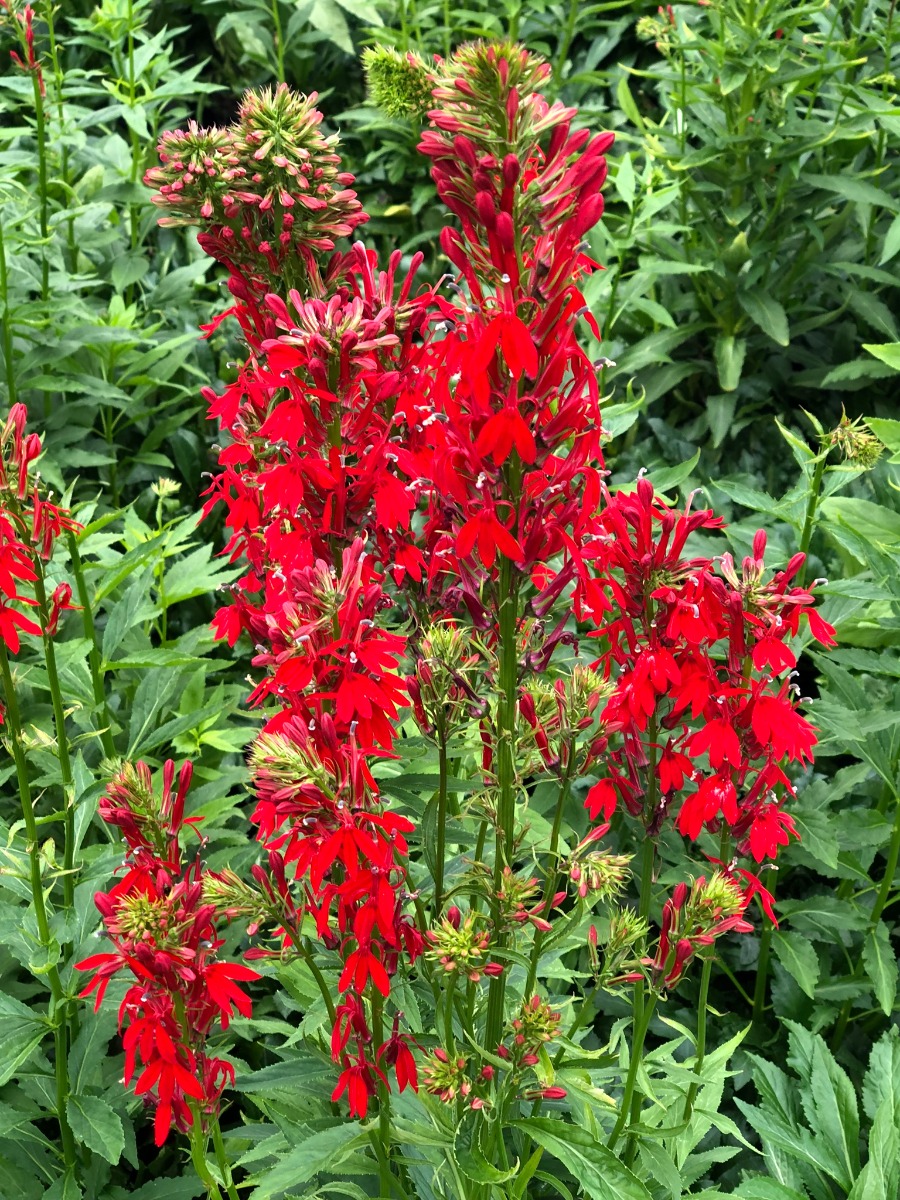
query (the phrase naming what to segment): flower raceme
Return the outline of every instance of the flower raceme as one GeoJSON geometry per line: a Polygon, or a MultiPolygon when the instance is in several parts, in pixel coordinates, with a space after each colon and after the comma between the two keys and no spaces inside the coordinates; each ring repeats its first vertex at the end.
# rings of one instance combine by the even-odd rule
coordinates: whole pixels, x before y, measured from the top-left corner
{"type": "Polygon", "coordinates": [[[123,1034],[126,1086],[135,1078],[135,1092],[155,1107],[154,1129],[157,1146],[164,1142],[172,1126],[185,1131],[198,1119],[216,1115],[223,1090],[235,1078],[230,1062],[208,1053],[207,1043],[216,1023],[224,1031],[235,1013],[250,1016],[251,1000],[239,985],[260,977],[246,965],[220,960],[218,953],[223,944],[216,907],[207,897],[209,876],[199,857],[185,859],[179,837],[197,821],[183,816],[193,768],[185,762],[173,792],[175,765],[170,759],[164,766],[161,798],[156,796],[150,771],[145,764],[125,765],[113,779],[99,806],[102,819],[122,830],[127,847],[123,876],[108,893],[97,893],[94,899],[113,949],[90,956],[75,965],[78,970],[94,972],[81,996],[94,995],[97,1009],[111,981],[123,971],[130,980],[119,1008],[119,1027],[123,1034]]]}
{"type": "Polygon", "coordinates": [[[58,584],[43,607],[38,602],[36,589],[43,581],[45,564],[51,557],[55,543],[62,533],[79,528],[68,512],[52,505],[31,469],[43,450],[39,434],[26,432],[27,409],[19,403],[12,406],[0,431],[0,640],[10,654],[19,654],[22,633],[38,636],[55,634],[62,610],[71,608],[71,586],[67,583],[58,584]],[[21,610],[37,611],[37,622],[21,610]]]}
{"type": "MultiPolygon", "coordinates": [[[[204,393],[226,437],[204,511],[223,510],[229,554],[245,571],[213,625],[232,646],[244,634],[255,648],[253,702],[263,707],[266,723],[249,756],[257,802],[252,819],[267,855],[252,873],[266,900],[269,947],[254,947],[253,955],[311,953],[309,929],[337,964],[331,1051],[339,1070],[334,1095],[361,1117],[380,1088],[418,1086],[412,1041],[395,1007],[390,1038],[375,1038],[397,972],[419,969],[504,987],[503,949],[514,937],[547,935],[558,903],[556,860],[540,880],[518,874],[515,823],[525,777],[541,772],[565,782],[591,774],[589,817],[609,823],[619,810],[639,820],[641,836],[656,837],[669,818],[688,840],[720,832],[736,854],[761,862],[794,836],[785,763],[808,761],[815,738],[789,682],[801,620],[827,646],[833,633],[796,579],[798,560],[766,579],[762,533],[738,575],[732,559],[695,556],[691,541],[723,525],[709,510],[671,508],[641,479],[633,490],[612,490],[603,464],[598,374],[579,339],[581,321],[599,337],[580,287],[595,269],[583,237],[602,215],[606,154],[614,138],[575,128],[576,112],[540,94],[548,66],[519,46],[476,43],[433,65],[372,50],[366,61],[373,82],[410,90],[410,109],[427,109],[420,150],[429,159],[438,194],[456,221],[441,232],[441,249],[455,271],[447,289],[416,284],[421,256],[392,255],[385,270],[361,243],[337,246],[365,220],[311,98],[279,89],[246,97],[233,127],[163,135],[160,166],[147,174],[166,221],[199,225],[201,245],[226,268],[233,305],[205,328],[210,337],[226,315],[236,318],[250,352],[222,394],[204,393]],[[458,884],[489,903],[479,919],[453,908],[429,933],[407,890],[409,819],[386,805],[374,768],[393,754],[407,716],[434,742],[473,725],[485,790],[506,798],[488,811],[498,833],[495,865],[477,863],[458,884]],[[579,658],[574,670],[560,663],[562,646],[579,658]]],[[[652,981],[671,987],[695,949],[726,930],[750,928],[742,914],[752,896],[769,897],[753,873],[731,864],[671,907],[658,958],[643,963],[652,981]]],[[[580,904],[606,903],[626,885],[628,859],[599,849],[596,829],[563,865],[580,904]]],[[[423,1073],[428,1091],[481,1108],[491,1103],[492,1066],[467,1075],[468,1061],[446,1046],[430,1055],[423,1073]]],[[[610,978],[632,978],[634,935],[608,957],[610,978]]],[[[118,819],[129,841],[146,839],[143,808],[118,819]]],[[[552,1019],[530,995],[519,1021],[552,1019]]],[[[152,852],[165,861],[171,842],[164,832],[152,852]]]]}

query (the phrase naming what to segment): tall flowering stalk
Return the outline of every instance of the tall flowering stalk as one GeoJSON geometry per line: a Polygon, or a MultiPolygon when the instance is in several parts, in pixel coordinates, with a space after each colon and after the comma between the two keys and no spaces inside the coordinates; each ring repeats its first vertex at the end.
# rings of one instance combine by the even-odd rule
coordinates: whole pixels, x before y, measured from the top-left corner
{"type": "Polygon", "coordinates": [[[161,794],[157,794],[147,764],[125,765],[112,780],[98,808],[103,821],[121,830],[127,847],[122,877],[108,893],[96,893],[96,903],[112,948],[76,963],[77,970],[94,972],[81,996],[93,995],[98,1009],[111,980],[124,971],[129,981],[118,1010],[125,1054],[124,1081],[153,1108],[155,1142],[162,1146],[172,1127],[191,1132],[195,1164],[214,1197],[221,1193],[205,1166],[204,1141],[211,1133],[228,1195],[236,1196],[224,1155],[218,1124],[219,1101],[227,1084],[235,1080],[232,1063],[210,1052],[209,1042],[215,1025],[226,1031],[233,1014],[251,1015],[251,1001],[238,984],[260,978],[258,973],[245,965],[222,960],[219,911],[209,897],[216,894],[218,878],[205,869],[199,855],[187,856],[181,839],[197,822],[183,815],[193,767],[185,762],[175,784],[175,764],[169,759],[163,768],[161,794]]]}
{"type": "MultiPolygon", "coordinates": [[[[338,245],[366,220],[310,98],[285,88],[246,97],[232,127],[164,134],[159,165],[148,174],[166,222],[198,224],[202,246],[225,267],[234,304],[206,329],[235,316],[250,350],[235,382],[208,402],[227,437],[206,506],[223,508],[230,556],[246,568],[214,626],[231,645],[248,635],[257,676],[250,698],[266,715],[250,757],[256,800],[252,819],[265,854],[247,882],[225,873],[210,892],[220,910],[267,939],[252,955],[304,958],[332,1021],[333,1097],[364,1118],[377,1098],[382,1188],[402,1166],[391,1159],[391,1091],[422,1087],[462,1115],[475,1110],[479,1146],[506,1161],[509,1117],[530,1106],[567,1100],[552,1074],[565,1066],[566,1043],[549,1058],[563,1022],[543,993],[545,958],[581,929],[595,992],[633,985],[633,1047],[609,1146],[628,1133],[625,1159],[634,1160],[641,1103],[637,1072],[656,1003],[701,955],[707,991],[712,947],[722,934],[747,931],[754,896],[773,920],[771,897],[753,869],[794,836],[787,764],[808,762],[816,738],[789,679],[801,620],[827,646],[834,634],[797,581],[802,557],[767,575],[762,532],[739,572],[728,555],[700,556],[691,543],[723,525],[711,511],[668,506],[646,481],[614,491],[603,466],[598,368],[579,341],[580,322],[599,334],[580,287],[595,268],[583,238],[600,217],[610,136],[576,128],[576,112],[540,94],[550,68],[518,45],[475,43],[434,64],[380,50],[366,57],[373,92],[399,111],[425,115],[421,146],[453,222],[439,240],[454,273],[446,290],[415,285],[420,256],[392,256],[384,271],[363,244],[338,245]],[[428,807],[431,873],[409,851],[416,823],[389,806],[379,781],[413,722],[438,751],[438,785],[428,807]],[[658,837],[671,828],[691,844],[711,833],[719,846],[663,904],[660,934],[648,947],[658,837]],[[434,1021],[420,1048],[406,1026],[394,980],[430,990],[434,1021]],[[528,840],[529,785],[548,781],[556,793],[549,842],[528,840]],[[618,903],[629,881],[629,841],[642,853],[637,912],[618,903]],[[574,784],[587,778],[587,835],[572,838],[574,784]],[[461,806],[450,789],[453,771],[468,772],[475,795],[461,806]],[[447,856],[451,820],[468,831],[452,867],[447,856]],[[602,947],[593,914],[608,932],[602,947]]],[[[573,1040],[595,1016],[587,993],[567,1035],[573,1040]]],[[[699,1079],[706,1037],[703,1011],[695,1066],[699,1079]]]]}
{"type": "Polygon", "coordinates": [[[46,568],[60,535],[77,527],[68,512],[52,503],[33,468],[43,449],[39,434],[26,431],[27,411],[24,405],[14,403],[0,431],[0,679],[0,719],[14,763],[27,845],[30,884],[39,948],[34,962],[46,973],[52,1000],[49,1016],[53,1031],[56,1091],[56,1113],[67,1168],[74,1168],[77,1153],[65,1111],[69,1089],[68,1066],[70,1006],[62,984],[50,926],[52,911],[47,900],[35,797],[26,752],[26,735],[20,710],[14,661],[21,649],[23,637],[41,639],[53,711],[56,745],[63,796],[63,904],[71,906],[74,886],[74,798],[64,710],[53,642],[63,610],[71,607],[72,586],[59,582],[48,595],[46,568]]]}

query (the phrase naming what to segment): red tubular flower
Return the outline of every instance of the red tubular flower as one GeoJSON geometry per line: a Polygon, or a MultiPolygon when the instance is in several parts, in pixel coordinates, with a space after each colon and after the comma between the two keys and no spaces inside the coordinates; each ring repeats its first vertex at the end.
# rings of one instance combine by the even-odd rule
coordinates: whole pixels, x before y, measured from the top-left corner
{"type": "Polygon", "coordinates": [[[179,837],[194,818],[184,818],[184,801],[191,776],[190,763],[182,766],[177,793],[172,792],[176,765],[168,760],[163,769],[162,797],[157,799],[146,764],[126,765],[111,784],[100,805],[101,816],[124,831],[127,843],[126,874],[108,893],[98,893],[95,900],[113,949],[88,957],[75,965],[77,970],[94,972],[80,996],[95,994],[95,1009],[99,1008],[110,979],[125,970],[137,981],[128,988],[118,1013],[125,1054],[125,1082],[128,1086],[140,1066],[134,1093],[150,1097],[155,1106],[155,1140],[160,1146],[173,1126],[186,1131],[193,1124],[195,1108],[208,1113],[216,1112],[222,1091],[235,1074],[230,1064],[206,1055],[205,1043],[216,1021],[225,1030],[235,1013],[251,1015],[251,999],[237,984],[259,979],[258,973],[243,965],[217,959],[223,941],[216,928],[216,907],[205,899],[207,876],[199,860],[183,863],[179,837]]]}

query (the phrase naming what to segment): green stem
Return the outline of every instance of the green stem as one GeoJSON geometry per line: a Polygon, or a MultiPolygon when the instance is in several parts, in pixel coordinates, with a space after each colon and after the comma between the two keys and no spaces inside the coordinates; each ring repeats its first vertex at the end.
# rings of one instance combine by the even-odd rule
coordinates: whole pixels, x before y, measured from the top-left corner
{"type": "MultiPolygon", "coordinates": [[[[498,631],[499,635],[499,689],[497,722],[496,757],[498,792],[494,876],[494,892],[493,911],[495,932],[499,939],[499,914],[497,897],[501,888],[504,867],[512,865],[515,841],[515,786],[516,782],[515,745],[518,668],[517,621],[518,613],[518,584],[511,561],[504,556],[499,573],[498,631]]],[[[485,1044],[492,1051],[498,1045],[502,1031],[506,971],[492,978],[489,989],[485,1044]]]]}
{"type": "Polygon", "coordinates": [[[446,829],[448,790],[448,757],[445,731],[441,728],[438,732],[439,776],[438,809],[436,839],[434,893],[434,918],[439,919],[442,910],[443,902],[446,840],[446,829]]]}
{"type": "Polygon", "coordinates": [[[714,954],[710,950],[703,961],[698,1008],[696,1051],[694,1070],[696,1078],[691,1084],[686,1098],[682,1120],[686,1124],[691,1118],[695,1101],[699,1088],[706,1051],[708,1001],[714,954]]]}
{"type": "Polygon", "coordinates": [[[194,1169],[198,1177],[207,1189],[208,1200],[222,1200],[222,1193],[214,1177],[209,1170],[206,1159],[207,1143],[207,1134],[204,1132],[200,1115],[196,1106],[192,1105],[193,1113],[190,1136],[191,1158],[194,1169]]]}
{"type": "Polygon", "coordinates": [[[233,1181],[231,1170],[228,1161],[218,1119],[216,1116],[211,1122],[211,1129],[213,1142],[218,1168],[230,1200],[240,1200],[239,1195],[233,1181]]]}
{"type": "MultiPolygon", "coordinates": [[[[774,928],[772,922],[767,922],[763,929],[761,934],[754,989],[752,1020],[754,1025],[759,1026],[765,1012],[768,972],[774,928]]],[[[776,883],[774,878],[769,890],[774,900],[776,888],[776,883]]]]}
{"type": "Polygon", "coordinates": [[[66,537],[70,556],[70,563],[82,616],[83,632],[91,647],[88,658],[95,707],[103,727],[99,733],[104,754],[110,760],[115,757],[116,749],[111,729],[112,723],[103,680],[102,657],[91,602],[76,536],[71,530],[66,537]]]}
{"type": "Polygon", "coordinates": [[[44,109],[44,99],[41,94],[40,81],[37,73],[32,73],[36,127],[38,162],[39,215],[42,245],[41,280],[41,297],[44,304],[49,303],[49,209],[46,125],[44,109]]]}
{"type": "Polygon", "coordinates": [[[628,1073],[626,1079],[618,1118],[607,1144],[609,1149],[614,1149],[629,1119],[631,1124],[636,1123],[635,1104],[637,1102],[637,1116],[640,1109],[640,1097],[636,1092],[637,1075],[642,1059],[643,1047],[656,1004],[656,995],[652,994],[649,1003],[643,1005],[639,1022],[634,1029],[628,1073]]]}
{"type": "MultiPolygon", "coordinates": [[[[656,842],[645,833],[641,857],[641,870],[639,908],[639,917],[645,922],[649,917],[652,898],[652,886],[656,847],[656,842]]],[[[648,1005],[646,998],[646,984],[643,977],[634,984],[632,1008],[632,1024],[634,1032],[634,1046],[640,1045],[641,1051],[651,1016],[656,1003],[655,996],[648,1005]]],[[[625,1096],[631,1109],[630,1119],[633,1125],[639,1119],[642,1097],[635,1089],[634,1078],[628,1086],[626,1082],[625,1096]]],[[[652,813],[652,806],[655,802],[656,784],[655,762],[652,762],[647,795],[649,802],[647,812],[652,813]]],[[[656,720],[655,715],[650,726],[650,742],[654,743],[656,735],[656,720]]],[[[627,1108],[623,1096],[623,1107],[618,1124],[623,1124],[627,1116],[627,1108]]],[[[628,1075],[636,1074],[637,1067],[633,1063],[628,1075]]],[[[629,1142],[629,1162],[633,1156],[633,1146],[629,1142]]],[[[614,1132],[616,1141],[619,1136],[614,1132]]]]}
{"type": "MultiPolygon", "coordinates": [[[[900,856],[900,800],[895,791],[896,808],[891,840],[889,844],[885,870],[869,920],[867,932],[871,932],[876,928],[889,901],[900,856]]],[[[851,1015],[854,997],[850,997],[844,1003],[832,1039],[832,1047],[835,1052],[840,1048],[851,1015]]],[[[862,956],[859,957],[852,977],[854,981],[860,979],[864,973],[864,964],[862,956]]]]}
{"type": "MultiPolygon", "coordinates": [[[[799,550],[808,557],[809,548],[815,525],[815,520],[824,473],[828,454],[828,450],[823,450],[818,458],[810,485],[806,511],[800,541],[799,550]]],[[[798,572],[797,585],[802,587],[805,580],[807,565],[806,559],[798,572]]]]}
{"type": "MultiPolygon", "coordinates": [[[[0,664],[6,708],[5,721],[15,766],[30,863],[30,883],[39,940],[49,957],[52,941],[43,887],[39,838],[23,744],[23,731],[16,692],[5,645],[0,639],[0,664]]],[[[77,1152],[73,1136],[67,1120],[66,1105],[69,1092],[68,1057],[68,1004],[55,963],[45,972],[53,1001],[52,1013],[53,1025],[57,1117],[66,1168],[74,1172],[77,1162],[77,1152]]]]}
{"type": "MultiPolygon", "coordinates": [[[[127,15],[127,42],[128,82],[129,94],[128,105],[133,113],[138,104],[137,95],[135,64],[135,21],[133,0],[128,0],[127,15]]],[[[143,150],[141,140],[137,131],[129,126],[131,153],[130,181],[133,192],[137,186],[142,173],[143,159],[143,150]]],[[[139,243],[139,215],[142,207],[130,200],[128,207],[129,215],[129,238],[132,252],[136,251],[139,243]]],[[[130,283],[126,288],[125,303],[130,306],[134,293],[134,284],[130,283]]]]}
{"type": "MultiPolygon", "coordinates": [[[[390,1090],[380,1078],[377,1082],[378,1100],[379,1139],[382,1153],[379,1157],[380,1188],[382,1197],[390,1198],[392,1191],[392,1173],[390,1161],[391,1147],[391,1117],[390,1090]]],[[[371,1003],[373,1040],[376,1048],[384,1043],[383,1012],[383,999],[379,991],[373,988],[371,1003]]]]}
{"type": "Polygon", "coordinates": [[[280,0],[272,0],[271,7],[273,30],[273,37],[276,53],[277,62],[278,82],[285,82],[285,65],[284,44],[279,6],[280,0]]]}
{"type": "Polygon", "coordinates": [[[566,23],[559,46],[553,70],[554,75],[558,82],[561,78],[562,73],[575,31],[578,14],[580,10],[580,0],[570,0],[566,23]]]}
{"type": "MultiPolygon", "coordinates": [[[[64,86],[64,74],[60,62],[58,45],[55,32],[54,15],[55,9],[52,0],[48,0],[44,7],[43,16],[47,29],[50,58],[55,82],[56,102],[59,125],[59,134],[61,141],[60,152],[60,173],[63,185],[69,191],[69,151],[65,138],[65,114],[63,90],[64,86]]],[[[74,272],[77,252],[74,229],[75,218],[70,213],[66,220],[66,238],[70,261],[74,272]]]]}
{"type": "Polygon", "coordinates": [[[17,400],[16,378],[14,369],[12,328],[10,312],[8,271],[2,222],[0,225],[0,304],[2,304],[2,340],[9,407],[13,406],[17,400]]]}
{"type": "Polygon", "coordinates": [[[75,805],[74,784],[63,699],[56,659],[53,637],[48,630],[50,612],[44,578],[44,566],[39,556],[35,554],[34,563],[36,577],[34,583],[35,593],[39,608],[47,674],[52,706],[64,802],[64,851],[63,874],[63,903],[69,909],[74,905],[75,805]]]}
{"type": "MultiPolygon", "coordinates": [[[[548,853],[549,862],[540,911],[540,916],[545,920],[549,919],[558,879],[558,848],[561,826],[570,790],[575,747],[570,743],[568,750],[567,766],[562,779],[554,817],[548,853]]],[[[543,946],[545,935],[543,930],[537,929],[535,933],[524,996],[529,999],[535,986],[539,961],[543,946]]]]}

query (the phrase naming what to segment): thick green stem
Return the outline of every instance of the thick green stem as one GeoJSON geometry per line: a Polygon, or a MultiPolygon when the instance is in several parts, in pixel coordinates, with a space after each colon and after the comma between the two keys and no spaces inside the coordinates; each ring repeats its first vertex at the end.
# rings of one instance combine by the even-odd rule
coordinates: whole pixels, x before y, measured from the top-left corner
{"type": "Polygon", "coordinates": [[[271,9],[273,28],[273,39],[276,53],[278,82],[285,82],[285,66],[284,43],[279,5],[280,0],[272,0],[271,9]]]}
{"type": "MultiPolygon", "coordinates": [[[[646,998],[646,984],[643,977],[635,983],[632,1004],[632,1024],[634,1033],[633,1056],[638,1043],[641,1051],[656,1001],[655,995],[648,1004],[646,998]]],[[[656,848],[655,840],[645,834],[641,858],[641,872],[639,906],[639,916],[645,921],[649,918],[652,898],[652,887],[656,848]]],[[[631,1079],[630,1087],[627,1082],[619,1122],[624,1124],[627,1114],[626,1098],[631,1110],[630,1117],[632,1125],[639,1119],[643,1096],[635,1089],[635,1081],[631,1079]]],[[[654,762],[651,772],[652,786],[648,786],[648,798],[651,802],[647,811],[652,813],[652,804],[655,800],[656,776],[654,762]]],[[[651,725],[650,741],[654,742],[656,734],[655,717],[651,725]]],[[[633,1062],[628,1077],[636,1073],[637,1067],[633,1062]]]]}
{"type": "Polygon", "coordinates": [[[695,1078],[688,1090],[682,1119],[684,1123],[690,1121],[699,1088],[706,1052],[708,1001],[713,962],[713,952],[709,951],[703,962],[698,1007],[696,1051],[694,1068],[695,1078]]]}
{"type": "MultiPolygon", "coordinates": [[[[380,1190],[382,1197],[389,1198],[392,1192],[392,1174],[390,1161],[391,1147],[391,1113],[390,1090],[380,1078],[377,1082],[378,1098],[379,1140],[382,1153],[379,1157],[380,1190]]],[[[379,991],[373,988],[371,1003],[373,1040],[376,1048],[382,1045],[384,1041],[383,1014],[383,999],[379,991]]],[[[452,1003],[452,993],[448,1003],[452,1003]]]]}
{"type": "Polygon", "coordinates": [[[210,1171],[206,1160],[207,1142],[208,1138],[203,1128],[202,1121],[196,1106],[192,1106],[193,1110],[193,1121],[191,1127],[190,1139],[192,1164],[198,1177],[207,1189],[208,1200],[222,1200],[222,1193],[214,1177],[210,1171]]]}
{"type": "Polygon", "coordinates": [[[46,126],[44,107],[44,98],[41,93],[40,79],[36,72],[32,72],[36,128],[38,168],[39,215],[42,245],[41,278],[41,298],[45,304],[49,302],[49,209],[46,126]]]}
{"type": "MultiPolygon", "coordinates": [[[[754,989],[752,1021],[755,1025],[759,1026],[765,1011],[768,975],[768,969],[770,960],[774,926],[771,922],[767,922],[763,929],[761,934],[754,989]]],[[[769,890],[774,899],[776,883],[774,879],[769,890]]]]}
{"type": "Polygon", "coordinates": [[[66,909],[71,908],[74,902],[75,805],[74,784],[63,699],[56,659],[53,637],[48,628],[50,613],[44,578],[44,564],[36,554],[34,561],[36,576],[34,586],[40,614],[46,667],[55,727],[57,750],[63,793],[64,823],[63,899],[66,909]]]}
{"type": "MultiPolygon", "coordinates": [[[[815,526],[815,520],[828,453],[823,451],[817,461],[810,485],[804,522],[801,534],[799,549],[804,555],[808,556],[809,547],[815,526]]],[[[805,560],[797,575],[797,585],[802,587],[806,576],[807,564],[805,560]]]]}
{"type": "MultiPolygon", "coordinates": [[[[504,867],[512,865],[515,842],[516,769],[515,752],[518,663],[517,629],[518,625],[518,583],[512,563],[504,556],[499,573],[499,600],[498,621],[499,643],[499,687],[496,743],[497,799],[493,913],[495,932],[499,929],[498,897],[501,887],[504,867]]],[[[485,1043],[492,1052],[499,1043],[502,1031],[505,988],[505,972],[492,978],[489,990],[485,1043]]]]}
{"type": "Polygon", "coordinates": [[[228,1195],[229,1200],[239,1200],[239,1195],[233,1181],[232,1175],[220,1129],[218,1118],[213,1118],[211,1122],[211,1130],[217,1165],[228,1195]]]}
{"type": "Polygon", "coordinates": [[[640,1109],[640,1097],[636,1092],[636,1081],[642,1058],[645,1039],[656,1005],[656,995],[652,993],[649,1003],[643,1004],[639,1023],[635,1025],[630,1057],[629,1068],[625,1084],[618,1118],[607,1144],[610,1150],[614,1148],[628,1123],[634,1124],[636,1120],[635,1109],[635,1102],[637,1102],[637,1117],[640,1109]]]}
{"type": "MultiPolygon", "coordinates": [[[[47,955],[51,955],[52,940],[43,887],[39,838],[23,744],[23,731],[16,692],[5,645],[0,639],[0,671],[5,699],[5,722],[15,765],[30,866],[30,883],[39,941],[47,955]]],[[[65,1165],[74,1171],[77,1163],[77,1152],[73,1136],[67,1120],[66,1107],[69,1090],[68,1059],[68,1004],[55,963],[45,972],[53,1001],[52,1014],[53,1026],[57,1117],[65,1165]]]]}
{"type": "Polygon", "coordinates": [[[438,732],[439,773],[438,809],[436,837],[434,892],[434,918],[439,918],[443,905],[444,876],[445,871],[446,830],[448,795],[448,757],[445,731],[441,728],[438,732]]]}
{"type": "MultiPolygon", "coordinates": [[[[55,83],[55,96],[59,126],[60,146],[60,174],[63,185],[69,191],[69,151],[65,138],[64,73],[60,62],[59,49],[56,37],[54,18],[55,8],[52,0],[48,0],[44,7],[43,18],[46,24],[50,57],[55,83]]],[[[74,227],[75,220],[74,215],[69,214],[66,219],[66,236],[69,258],[74,273],[77,251],[74,227]]]]}
{"type": "Polygon", "coordinates": [[[574,37],[578,15],[581,7],[580,0],[570,0],[566,23],[563,31],[563,35],[560,41],[553,72],[555,79],[561,80],[564,66],[574,37]]]}
{"type": "Polygon", "coordinates": [[[108,706],[102,671],[102,657],[88,589],[76,536],[70,531],[67,538],[72,573],[81,610],[84,635],[91,645],[88,658],[95,706],[99,720],[103,727],[99,732],[104,754],[109,760],[115,757],[116,749],[111,730],[112,721],[108,706]]]}
{"type": "MultiPolygon", "coordinates": [[[[559,871],[557,862],[560,831],[570,791],[574,756],[571,743],[568,749],[568,764],[562,779],[554,817],[548,853],[548,865],[540,912],[540,916],[545,920],[549,920],[553,900],[556,890],[559,871]]],[[[538,966],[544,942],[545,934],[544,930],[536,929],[525,990],[525,997],[530,997],[536,982],[538,966]]]]}
{"type": "Polygon", "coordinates": [[[2,305],[2,340],[9,407],[13,406],[17,400],[16,380],[13,357],[13,344],[9,297],[9,280],[4,237],[2,223],[0,223],[0,305],[2,305]]]}

